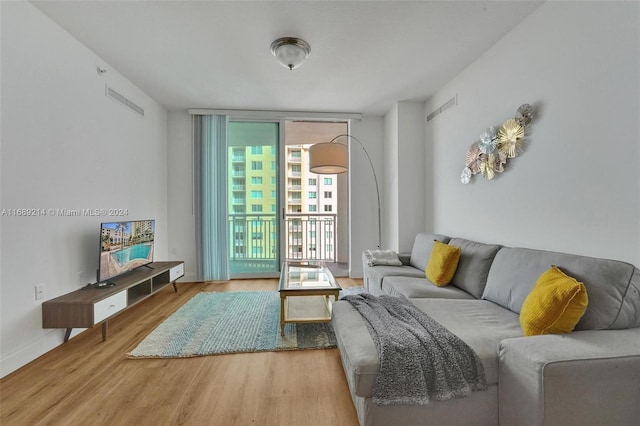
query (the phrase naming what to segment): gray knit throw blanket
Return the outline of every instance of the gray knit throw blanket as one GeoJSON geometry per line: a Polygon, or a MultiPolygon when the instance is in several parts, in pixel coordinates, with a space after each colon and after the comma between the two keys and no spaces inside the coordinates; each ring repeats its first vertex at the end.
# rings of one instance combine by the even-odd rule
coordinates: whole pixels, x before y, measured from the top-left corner
{"type": "Polygon", "coordinates": [[[376,378],[373,388],[373,402],[378,406],[401,405],[427,405],[431,400],[440,401],[468,396],[473,391],[487,389],[483,365],[475,352],[468,345],[405,298],[385,295],[377,297],[367,293],[345,297],[363,317],[377,348],[380,360],[380,371],[376,378]]]}

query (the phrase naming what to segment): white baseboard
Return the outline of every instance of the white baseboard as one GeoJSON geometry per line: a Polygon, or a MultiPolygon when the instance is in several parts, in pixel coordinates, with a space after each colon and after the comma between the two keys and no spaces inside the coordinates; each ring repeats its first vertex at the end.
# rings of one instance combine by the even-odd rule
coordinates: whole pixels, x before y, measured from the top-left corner
{"type": "MultiPolygon", "coordinates": [[[[48,332],[29,344],[12,353],[7,355],[0,359],[0,378],[1,378],[15,371],[60,345],[64,343],[64,339],[65,329],[56,329],[48,332]]],[[[74,329],[70,337],[72,338],[87,329],[74,329]]]]}
{"type": "Polygon", "coordinates": [[[48,332],[29,344],[20,348],[14,352],[3,357],[0,361],[0,377],[3,377],[22,367],[63,343],[65,330],[61,329],[56,329],[48,332]]]}

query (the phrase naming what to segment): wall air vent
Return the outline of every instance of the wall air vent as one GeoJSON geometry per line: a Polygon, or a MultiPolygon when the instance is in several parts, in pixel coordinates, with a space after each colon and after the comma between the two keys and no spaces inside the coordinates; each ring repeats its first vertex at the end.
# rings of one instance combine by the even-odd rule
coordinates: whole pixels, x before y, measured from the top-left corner
{"type": "Polygon", "coordinates": [[[432,120],[441,113],[453,106],[457,105],[457,93],[456,96],[455,96],[446,102],[427,116],[427,122],[431,121],[432,120]]]}
{"type": "Polygon", "coordinates": [[[144,117],[144,109],[134,103],[122,95],[111,88],[107,85],[105,85],[105,95],[123,105],[144,117]]]}

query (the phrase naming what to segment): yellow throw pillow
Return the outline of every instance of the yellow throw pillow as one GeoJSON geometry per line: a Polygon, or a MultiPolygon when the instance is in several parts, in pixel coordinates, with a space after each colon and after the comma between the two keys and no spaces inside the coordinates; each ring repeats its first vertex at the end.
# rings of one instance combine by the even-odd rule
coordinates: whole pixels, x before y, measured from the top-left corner
{"type": "Polygon", "coordinates": [[[554,265],[539,277],[534,288],[526,298],[522,306],[520,316],[520,324],[525,336],[544,334],[568,333],[572,331],[585,312],[588,304],[588,296],[584,284],[565,274],[554,265]]]}
{"type": "Polygon", "coordinates": [[[434,241],[434,245],[430,257],[426,270],[426,277],[437,286],[442,287],[447,285],[452,280],[457,268],[462,248],[442,243],[438,241],[434,241]]]}

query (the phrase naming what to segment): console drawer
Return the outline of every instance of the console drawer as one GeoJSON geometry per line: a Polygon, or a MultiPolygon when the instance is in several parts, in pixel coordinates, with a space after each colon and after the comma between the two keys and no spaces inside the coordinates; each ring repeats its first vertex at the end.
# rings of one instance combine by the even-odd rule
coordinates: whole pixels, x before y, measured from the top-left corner
{"type": "Polygon", "coordinates": [[[169,282],[172,282],[181,277],[184,275],[184,263],[182,263],[170,269],[169,274],[169,282]]]}
{"type": "Polygon", "coordinates": [[[94,304],[94,325],[106,319],[127,307],[127,291],[123,291],[113,295],[94,304]]]}

